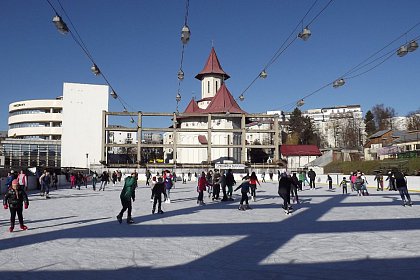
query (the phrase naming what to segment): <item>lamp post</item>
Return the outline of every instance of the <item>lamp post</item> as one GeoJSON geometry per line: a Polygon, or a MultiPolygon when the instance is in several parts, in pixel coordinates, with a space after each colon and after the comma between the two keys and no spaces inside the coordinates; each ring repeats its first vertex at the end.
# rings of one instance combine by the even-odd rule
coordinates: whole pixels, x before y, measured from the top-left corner
{"type": "Polygon", "coordinates": [[[86,167],[89,174],[89,155],[90,154],[86,153],[86,167]]]}

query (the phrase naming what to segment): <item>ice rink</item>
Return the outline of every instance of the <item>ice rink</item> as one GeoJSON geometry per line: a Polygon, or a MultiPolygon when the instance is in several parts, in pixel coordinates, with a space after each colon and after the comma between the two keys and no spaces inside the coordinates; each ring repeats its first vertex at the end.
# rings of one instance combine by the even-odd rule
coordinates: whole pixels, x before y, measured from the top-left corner
{"type": "Polygon", "coordinates": [[[397,192],[370,190],[371,196],[342,195],[340,189],[329,191],[325,185],[321,185],[315,190],[309,190],[307,186],[299,194],[301,203],[294,206],[295,210],[292,215],[286,215],[280,207],[281,200],[277,194],[277,182],[264,183],[257,189],[257,202],[250,202],[252,210],[238,211],[240,192],[235,192],[235,202],[213,202],[205,195],[206,206],[196,205],[197,194],[195,183],[182,184],[178,182],[171,194],[171,204],[163,204],[164,215],[151,214],[150,189],[142,183],[136,192],[136,200],[133,205],[133,217],[135,224],[130,225],[117,222],[116,216],[121,208],[119,197],[121,185],[107,187],[105,191],[93,191],[91,187],[80,189],[62,189],[51,191],[51,199],[47,200],[36,193],[30,193],[30,206],[24,213],[25,223],[30,230],[21,232],[17,225],[14,233],[9,233],[9,210],[2,210],[0,216],[0,253],[2,261],[0,268],[0,279],[229,279],[398,279],[402,277],[417,279],[420,274],[420,193],[411,193],[414,206],[404,208],[397,192]]]}

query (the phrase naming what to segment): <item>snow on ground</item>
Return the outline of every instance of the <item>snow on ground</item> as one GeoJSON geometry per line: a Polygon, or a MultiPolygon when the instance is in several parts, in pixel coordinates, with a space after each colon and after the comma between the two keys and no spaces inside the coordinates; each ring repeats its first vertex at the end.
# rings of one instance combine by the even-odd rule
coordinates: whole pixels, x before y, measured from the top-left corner
{"type": "Polygon", "coordinates": [[[196,206],[196,187],[194,183],[182,184],[178,182],[171,195],[172,204],[164,204],[165,215],[151,215],[150,188],[143,185],[137,189],[133,212],[134,225],[118,224],[116,217],[121,207],[119,199],[120,185],[107,187],[105,191],[95,192],[90,188],[53,190],[49,200],[42,198],[36,193],[30,193],[30,208],[24,211],[25,222],[30,230],[9,232],[9,210],[0,211],[0,251],[2,258],[0,269],[0,279],[199,279],[388,279],[420,273],[420,200],[419,193],[412,193],[413,207],[403,207],[397,192],[371,190],[371,196],[359,197],[354,194],[342,195],[340,190],[329,191],[325,186],[300,192],[301,204],[295,206],[295,212],[288,216],[281,211],[276,182],[263,183],[258,189],[257,202],[250,202],[253,209],[244,212],[237,210],[240,192],[235,193],[235,202],[213,202],[205,195],[206,206],[196,206]]]}

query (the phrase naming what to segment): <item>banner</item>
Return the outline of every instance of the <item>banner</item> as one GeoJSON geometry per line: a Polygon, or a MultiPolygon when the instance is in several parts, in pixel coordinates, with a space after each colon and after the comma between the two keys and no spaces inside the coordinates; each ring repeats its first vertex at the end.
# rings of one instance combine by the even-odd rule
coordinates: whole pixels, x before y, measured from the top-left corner
{"type": "Polygon", "coordinates": [[[222,164],[216,163],[215,166],[216,169],[227,169],[238,170],[245,169],[245,165],[243,164],[222,164]]]}

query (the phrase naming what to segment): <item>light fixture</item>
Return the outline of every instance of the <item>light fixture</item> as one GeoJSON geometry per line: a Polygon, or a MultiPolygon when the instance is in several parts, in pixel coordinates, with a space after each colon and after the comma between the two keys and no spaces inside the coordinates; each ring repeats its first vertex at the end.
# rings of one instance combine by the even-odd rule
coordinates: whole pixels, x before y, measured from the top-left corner
{"type": "Polygon", "coordinates": [[[62,19],[60,16],[56,15],[57,16],[54,16],[52,21],[60,33],[65,34],[69,32],[69,30],[66,24],[62,19]]]}
{"type": "Polygon", "coordinates": [[[180,69],[177,74],[179,80],[183,80],[184,78],[184,71],[183,73],[182,69],[180,69]]]}
{"type": "Polygon", "coordinates": [[[403,57],[404,56],[408,53],[408,49],[407,46],[403,45],[405,46],[401,46],[397,51],[397,54],[399,57],[403,57]]]}
{"type": "Polygon", "coordinates": [[[134,123],[135,122],[133,118],[131,118],[130,121],[132,123],[134,123]]]}
{"type": "Polygon", "coordinates": [[[181,100],[181,96],[179,92],[178,92],[176,96],[176,100],[178,104],[181,100]]]}
{"type": "Polygon", "coordinates": [[[344,85],[345,84],[345,80],[342,78],[338,79],[333,82],[333,87],[336,88],[337,88],[344,85]]]}
{"type": "Polygon", "coordinates": [[[298,106],[296,107],[300,107],[304,105],[305,104],[304,99],[302,99],[298,101],[296,105],[298,106]]]}
{"type": "Polygon", "coordinates": [[[416,50],[417,49],[419,45],[418,45],[417,41],[413,40],[411,41],[407,44],[407,48],[408,52],[412,52],[416,50]]]}
{"type": "Polygon", "coordinates": [[[243,94],[242,93],[239,97],[239,99],[240,101],[244,101],[245,98],[243,94]]]}
{"type": "Polygon", "coordinates": [[[259,77],[263,79],[267,78],[268,75],[266,71],[264,70],[262,70],[259,76],[259,77]]]}
{"type": "Polygon", "coordinates": [[[311,35],[311,32],[308,27],[305,27],[298,35],[298,37],[302,39],[303,41],[307,41],[311,35]]]}
{"type": "Polygon", "coordinates": [[[119,98],[118,97],[118,95],[114,92],[116,91],[113,91],[109,94],[115,99],[119,98]]]}
{"type": "Polygon", "coordinates": [[[181,33],[181,40],[183,44],[187,44],[189,42],[191,33],[189,27],[186,25],[185,24],[182,28],[181,33]]]}
{"type": "Polygon", "coordinates": [[[99,67],[95,64],[93,64],[91,68],[91,72],[92,71],[94,75],[99,75],[101,73],[99,67]]]}

